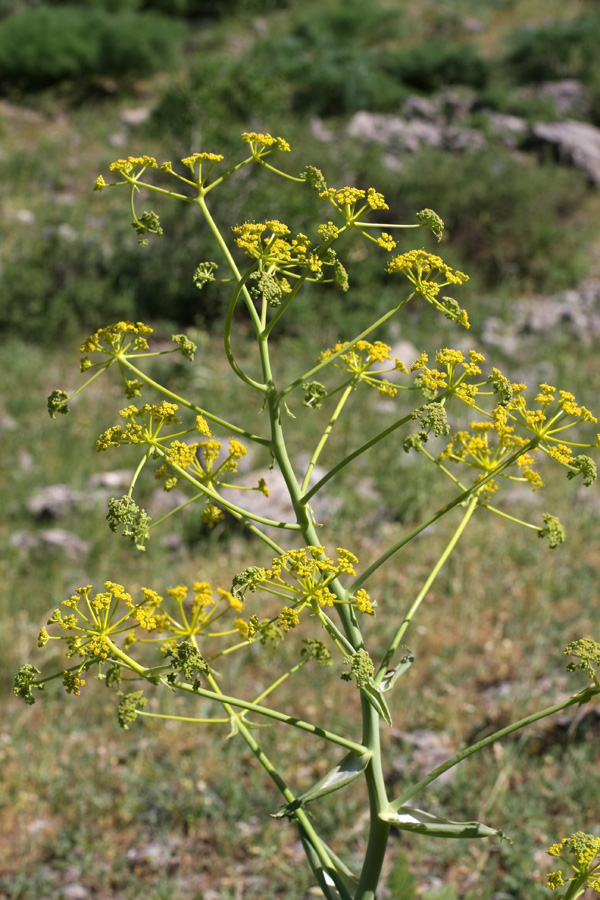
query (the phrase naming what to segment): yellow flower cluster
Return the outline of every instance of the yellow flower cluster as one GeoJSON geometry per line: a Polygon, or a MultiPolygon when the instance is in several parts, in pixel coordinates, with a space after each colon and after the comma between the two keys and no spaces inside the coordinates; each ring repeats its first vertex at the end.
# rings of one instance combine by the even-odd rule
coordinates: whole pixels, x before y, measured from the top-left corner
{"type": "MultiPolygon", "coordinates": [[[[422,370],[421,385],[427,390],[453,393],[465,402],[475,405],[475,399],[481,388],[491,383],[502,399],[484,421],[472,421],[469,431],[459,431],[439,457],[439,461],[461,462],[469,467],[479,471],[479,478],[497,471],[501,477],[528,482],[534,492],[543,486],[543,480],[534,467],[535,459],[533,454],[540,451],[567,468],[569,479],[580,473],[586,486],[596,478],[596,469],[592,460],[585,456],[574,457],[571,447],[564,439],[564,430],[580,423],[594,423],[598,420],[584,407],[577,405],[574,395],[560,390],[556,400],[556,388],[543,383],[534,401],[538,408],[529,409],[524,395],[525,384],[511,384],[496,368],[485,382],[467,385],[461,380],[467,375],[476,375],[480,373],[479,363],[484,357],[471,351],[469,363],[465,363],[461,352],[447,349],[439,352],[435,361],[446,366],[448,371],[430,370],[426,365],[426,355],[421,355],[412,368],[422,370]],[[508,467],[516,466],[519,471],[516,476],[503,472],[509,456],[529,445],[508,467]],[[456,368],[460,364],[465,371],[456,379],[456,368]],[[517,426],[524,430],[525,434],[516,434],[517,426]]],[[[590,445],[576,443],[577,447],[590,445]]],[[[490,490],[489,481],[485,489],[490,490]]]]}
{"type": "Polygon", "coordinates": [[[163,652],[182,639],[198,636],[215,637],[240,636],[237,624],[215,631],[213,627],[230,609],[239,614],[242,608],[242,602],[228,591],[221,588],[216,588],[216,598],[210,582],[198,581],[193,583],[193,598],[188,600],[188,586],[181,585],[168,589],[167,595],[175,605],[175,610],[163,609],[164,600],[157,592],[149,588],[142,588],[143,600],[136,604],[122,585],[108,581],[104,585],[107,590],[91,596],[91,584],[77,589],[75,594],[62,603],[74,612],[66,616],[57,608],[50,618],[48,625],[58,625],[63,631],[78,632],[77,636],[67,635],[63,636],[49,635],[45,627],[40,634],[39,645],[43,646],[50,640],[66,640],[69,647],[68,657],[75,655],[82,657],[80,663],[66,673],[63,682],[68,693],[79,694],[79,688],[85,683],[79,675],[93,663],[117,665],[123,660],[116,650],[121,639],[125,652],[137,641],[158,644],[163,652]],[[126,609],[120,612],[119,607],[122,603],[126,609]]]}
{"type": "Polygon", "coordinates": [[[429,253],[423,250],[413,250],[391,259],[386,270],[390,273],[402,272],[414,286],[415,292],[450,318],[467,328],[469,324],[467,315],[452,298],[445,297],[438,299],[440,289],[450,284],[460,285],[469,280],[468,276],[460,271],[454,271],[450,266],[446,265],[440,257],[429,253]]]}
{"type": "Polygon", "coordinates": [[[99,453],[113,446],[118,447],[124,444],[131,444],[148,443],[155,446],[158,433],[163,426],[180,423],[176,413],[177,405],[164,400],[161,404],[144,404],[141,408],[131,405],[119,411],[121,418],[130,420],[124,430],[119,426],[112,426],[100,435],[96,443],[96,448],[99,453]],[[135,421],[137,419],[141,420],[141,424],[135,421]]]}
{"type": "Polygon", "coordinates": [[[445,369],[431,369],[427,366],[428,358],[427,353],[422,353],[411,367],[411,372],[419,372],[417,383],[429,399],[434,398],[440,390],[446,392],[450,395],[455,395],[469,405],[473,405],[480,386],[473,384],[467,384],[465,378],[481,374],[480,362],[484,361],[484,356],[473,350],[469,351],[467,362],[462,351],[446,348],[437,353],[435,363],[445,369]],[[459,365],[463,371],[457,372],[459,365]]]}
{"type": "MultiPolygon", "coordinates": [[[[571,888],[579,888],[579,892],[572,896],[580,896],[587,887],[595,892],[600,894],[600,838],[580,831],[575,833],[564,839],[559,843],[554,844],[546,851],[548,855],[559,858],[565,862],[574,873],[571,877],[567,878],[567,882],[573,882],[571,888]],[[574,865],[565,856],[566,852],[576,858],[578,865],[574,865]]],[[[546,886],[553,890],[566,884],[561,871],[548,873],[546,886]]]]}
{"type": "Polygon", "coordinates": [[[213,164],[223,160],[223,155],[206,152],[196,152],[189,156],[181,159],[181,162],[187,167],[193,170],[196,163],[200,163],[204,161],[209,161],[213,164]]]}
{"type": "Polygon", "coordinates": [[[142,169],[151,168],[158,168],[156,158],[144,155],[140,157],[133,157],[131,156],[126,159],[120,159],[110,164],[109,171],[115,171],[125,175],[129,174],[134,168],[142,167],[142,169]]]}
{"type": "Polygon", "coordinates": [[[113,355],[117,351],[122,352],[125,348],[125,342],[129,336],[134,336],[127,346],[132,346],[136,350],[148,350],[148,344],[143,335],[151,334],[153,329],[141,322],[134,323],[130,321],[121,321],[101,328],[85,340],[81,346],[80,353],[86,353],[99,351],[113,355]]]}
{"type": "Polygon", "coordinates": [[[258,155],[262,149],[271,148],[286,152],[289,152],[291,148],[287,141],[280,137],[274,137],[267,133],[244,132],[241,136],[244,143],[249,144],[254,154],[258,155]]]}
{"type": "MultiPolygon", "coordinates": [[[[271,220],[264,223],[248,223],[233,228],[233,232],[238,235],[236,242],[239,247],[245,251],[248,256],[260,260],[264,267],[274,267],[278,272],[298,266],[307,267],[317,275],[321,273],[324,262],[314,253],[309,250],[311,243],[306,235],[299,233],[289,240],[284,239],[290,232],[287,226],[277,220],[271,220]],[[263,237],[268,228],[271,234],[263,237]]],[[[286,291],[283,281],[278,282],[284,293],[289,292],[289,285],[286,291]]]]}
{"type": "MultiPolygon", "coordinates": [[[[330,588],[331,583],[341,575],[356,575],[355,564],[359,561],[352,552],[344,548],[337,548],[337,558],[335,562],[326,556],[323,545],[310,545],[304,548],[291,550],[273,559],[270,568],[252,567],[234,578],[234,595],[242,597],[247,590],[253,592],[260,588],[279,597],[287,597],[288,603],[274,620],[269,620],[267,624],[275,622],[286,632],[298,623],[298,615],[306,607],[330,607],[339,602],[354,604],[358,610],[367,614],[372,614],[372,605],[369,594],[361,588],[353,599],[340,600],[330,588]]],[[[253,629],[249,626],[249,638],[254,637],[253,629]]]]}
{"type": "MultiPolygon", "coordinates": [[[[363,339],[352,344],[348,352],[340,355],[332,365],[337,368],[350,372],[354,377],[356,383],[362,381],[377,390],[383,395],[393,397],[397,392],[397,388],[387,380],[377,376],[393,371],[408,372],[402,361],[392,356],[390,346],[379,341],[371,343],[363,339]],[[393,360],[394,365],[373,372],[372,367],[377,363],[383,363],[393,360]]],[[[321,363],[348,346],[348,342],[338,342],[333,348],[323,351],[317,361],[321,363]]]]}

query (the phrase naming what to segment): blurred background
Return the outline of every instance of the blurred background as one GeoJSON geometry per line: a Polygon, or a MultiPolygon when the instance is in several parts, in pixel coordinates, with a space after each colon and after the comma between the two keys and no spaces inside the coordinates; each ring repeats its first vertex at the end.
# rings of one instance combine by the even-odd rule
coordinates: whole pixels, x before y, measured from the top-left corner
{"type": "MultiPolygon", "coordinates": [[[[390,207],[384,221],[412,223],[422,207],[434,208],[447,223],[441,246],[428,233],[407,231],[396,252],[422,246],[471,276],[457,297],[473,324],[468,334],[417,303],[379,335],[409,365],[423,349],[475,348],[516,382],[557,384],[598,414],[600,310],[600,16],[598,0],[250,0],[94,0],[66,3],[0,0],[0,364],[1,504],[0,683],[0,899],[25,900],[150,897],[154,900],[302,900],[315,895],[292,826],[268,818],[280,803],[240,743],[170,723],[165,729],[140,721],[127,733],[117,728],[114,697],[92,678],[80,699],[50,687],[31,709],[12,697],[13,672],[26,660],[48,671],[61,664],[51,649],[37,651],[37,634],[51,612],[77,585],[111,580],[156,588],[212,578],[228,589],[232,575],[265,555],[228,520],[209,532],[193,513],[168,521],[143,555],[107,530],[106,501],[125,492],[138,459],[126,450],[96,456],[95,440],[124,404],[120,385],[102,379],[57,422],[44,412],[49,391],[79,386],[79,344],[98,327],[124,318],[149,322],[161,343],[185,330],[200,346],[193,366],[173,360],[156,366],[155,375],[242,423],[249,405],[222,364],[219,336],[226,293],[218,287],[198,293],[191,273],[216,252],[193,207],[142,200],[160,215],[165,234],[141,248],[132,229],[125,192],[91,192],[94,181],[116,158],[145,154],[173,162],[199,149],[242,158],[241,131],[267,131],[287,138],[293,149],[277,161],[295,175],[308,163],[322,169],[329,184],[382,190],[390,207]]],[[[571,638],[598,635],[599,503],[595,487],[586,490],[551,471],[544,492],[516,488],[504,500],[514,514],[541,525],[544,511],[559,515],[569,541],[552,552],[531,533],[484,516],[440,577],[408,642],[418,660],[394,698],[394,727],[386,736],[391,790],[430,769],[465,744],[578,689],[582,683],[564,673],[562,649],[571,638]]],[[[380,895],[391,900],[536,900],[545,896],[546,846],[577,829],[600,833],[599,714],[589,710],[547,722],[467,763],[422,798],[424,807],[456,819],[480,818],[516,839],[500,845],[394,838],[380,895]]],[[[384,446],[332,484],[321,515],[365,566],[451,495],[433,472],[402,452],[401,440],[384,446]]],[[[326,284],[310,288],[283,324],[275,344],[288,377],[338,340],[346,340],[391,306],[399,283],[386,275],[384,255],[350,239],[340,253],[351,278],[348,294],[326,284]]],[[[248,169],[211,196],[215,217],[225,231],[240,221],[277,218],[304,232],[323,215],[322,200],[262,170],[248,169]]],[[[384,649],[385,615],[404,609],[418,591],[455,525],[440,523],[371,586],[382,611],[370,626],[373,647],[384,649]]],[[[317,810],[319,827],[350,862],[365,836],[361,792],[335,794],[317,810]]],[[[394,402],[356,392],[352,413],[329,444],[325,467],[394,417],[394,402]]],[[[321,745],[267,728],[265,745],[290,760],[287,776],[302,791],[334,762],[321,745]]],[[[298,427],[289,440],[299,468],[319,435],[320,418],[297,405],[298,427]]],[[[334,676],[325,702],[334,723],[356,700],[334,676]]],[[[151,481],[141,485],[142,498],[155,519],[168,510],[168,497],[151,481]]],[[[252,657],[252,677],[259,685],[280,662],[264,647],[252,657]]],[[[312,717],[291,686],[278,702],[312,717]]],[[[238,353],[251,354],[246,320],[239,316],[238,353]]],[[[269,463],[257,455],[249,457],[248,474],[269,463]]]]}

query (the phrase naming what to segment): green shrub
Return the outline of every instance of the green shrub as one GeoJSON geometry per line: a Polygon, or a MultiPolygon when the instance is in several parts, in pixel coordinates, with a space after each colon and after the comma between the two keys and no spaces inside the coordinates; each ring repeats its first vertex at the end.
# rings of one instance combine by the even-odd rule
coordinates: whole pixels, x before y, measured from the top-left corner
{"type": "Polygon", "coordinates": [[[0,329],[4,335],[9,333],[41,343],[49,343],[62,335],[79,335],[83,326],[94,326],[110,312],[111,316],[119,318],[133,317],[135,311],[132,294],[115,283],[111,273],[111,259],[104,258],[100,247],[87,240],[64,238],[57,229],[53,228],[23,243],[19,252],[11,254],[3,263],[0,285],[0,329]]]}
{"type": "Polygon", "coordinates": [[[433,39],[396,54],[387,56],[385,64],[388,71],[410,88],[426,92],[431,92],[448,85],[460,84],[479,89],[483,88],[488,80],[489,64],[472,45],[455,43],[433,39]]]}
{"type": "Polygon", "coordinates": [[[17,88],[23,90],[38,90],[66,80],[77,80],[97,76],[118,76],[143,73],[166,67],[173,59],[180,32],[179,24],[153,14],[143,14],[127,11],[112,14],[102,9],[88,8],[41,6],[12,16],[0,26],[0,89],[17,88]]]}
{"type": "Polygon", "coordinates": [[[552,80],[570,77],[580,78],[586,83],[598,66],[598,47],[600,40],[600,16],[595,14],[582,16],[572,20],[556,22],[537,29],[521,29],[511,34],[505,61],[513,75],[521,82],[552,80]]]}
{"type": "MultiPolygon", "coordinates": [[[[254,13],[259,13],[286,6],[288,0],[86,0],[86,6],[103,9],[112,13],[117,13],[125,9],[135,11],[147,11],[156,12],[167,16],[195,18],[215,17],[233,14],[239,11],[248,11],[254,13]]],[[[45,0],[49,5],[56,6],[70,5],[75,6],[81,5],[80,0],[45,0]]],[[[13,6],[16,0],[3,0],[13,6]]]]}
{"type": "Polygon", "coordinates": [[[514,157],[507,151],[497,149],[471,152],[458,157],[439,151],[421,152],[402,174],[400,186],[395,175],[396,190],[402,198],[402,211],[434,206],[446,223],[452,246],[458,252],[470,273],[475,265],[491,286],[503,283],[520,290],[550,291],[574,282],[584,273],[585,236],[568,220],[577,210],[586,194],[586,182],[581,173],[549,162],[538,166],[534,160],[514,157]]]}

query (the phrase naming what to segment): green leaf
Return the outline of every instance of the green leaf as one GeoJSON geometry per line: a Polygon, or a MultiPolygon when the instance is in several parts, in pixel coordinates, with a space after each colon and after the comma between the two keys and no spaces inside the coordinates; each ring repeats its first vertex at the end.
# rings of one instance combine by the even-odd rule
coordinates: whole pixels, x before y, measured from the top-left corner
{"type": "Polygon", "coordinates": [[[325,843],[318,838],[321,846],[328,854],[332,863],[331,867],[324,867],[312,841],[301,826],[300,828],[300,836],[308,861],[326,900],[351,900],[355,896],[358,880],[347,866],[329,849],[325,843]]]}
{"type": "Polygon", "coordinates": [[[272,815],[276,818],[290,817],[295,810],[323,796],[340,789],[358,778],[365,770],[371,760],[371,753],[367,752],[361,754],[351,751],[342,759],[340,763],[315,785],[292,802],[287,804],[272,815]]]}
{"type": "Polygon", "coordinates": [[[404,806],[396,811],[389,810],[380,813],[380,818],[401,830],[419,833],[432,837],[455,838],[479,838],[497,836],[503,837],[502,832],[477,822],[457,822],[445,819],[423,811],[409,807],[404,806]]]}
{"type": "Polygon", "coordinates": [[[397,666],[387,670],[379,685],[380,692],[386,692],[390,690],[398,679],[401,676],[411,667],[414,662],[415,658],[411,651],[406,648],[407,652],[397,666]]]}
{"type": "Polygon", "coordinates": [[[386,702],[381,693],[381,689],[372,683],[359,687],[362,693],[381,718],[390,726],[392,725],[391,715],[386,702]]]}

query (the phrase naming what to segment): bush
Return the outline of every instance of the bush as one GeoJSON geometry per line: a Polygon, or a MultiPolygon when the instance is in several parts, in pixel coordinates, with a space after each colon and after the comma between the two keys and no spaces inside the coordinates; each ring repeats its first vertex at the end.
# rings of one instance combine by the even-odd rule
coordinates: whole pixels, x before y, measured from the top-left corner
{"type": "MultiPolygon", "coordinates": [[[[199,17],[215,17],[233,14],[239,11],[247,11],[253,13],[259,13],[286,6],[288,0],[86,0],[86,6],[107,10],[112,13],[116,13],[125,9],[133,11],[150,11],[173,17],[185,17],[190,18],[199,17]]],[[[81,0],[45,0],[51,6],[81,5],[81,0]]],[[[3,0],[13,6],[16,0],[3,0]]]]}
{"type": "Polygon", "coordinates": [[[117,319],[133,317],[135,312],[132,294],[116,284],[112,276],[110,253],[104,256],[98,244],[85,240],[63,236],[58,229],[52,228],[21,245],[20,252],[12,253],[3,263],[0,285],[0,329],[4,335],[10,333],[39,343],[50,342],[62,336],[77,335],[87,328],[94,327],[108,315],[117,319]]]}
{"type": "Polygon", "coordinates": [[[102,9],[40,6],[9,18],[0,26],[0,89],[38,90],[66,80],[76,80],[99,76],[120,76],[145,73],[162,68],[173,60],[180,32],[180,25],[160,16],[127,11],[111,14],[102,9]]]}
{"type": "Polygon", "coordinates": [[[552,80],[570,77],[575,77],[587,82],[594,71],[598,70],[598,46],[600,42],[600,18],[597,14],[582,16],[572,20],[556,22],[537,29],[521,29],[511,34],[505,61],[514,76],[521,82],[552,80]]]}
{"type": "Polygon", "coordinates": [[[578,209],[587,191],[585,179],[580,172],[550,163],[539,165],[533,160],[518,158],[503,150],[487,150],[467,153],[459,157],[438,151],[423,152],[401,175],[400,193],[405,211],[433,206],[445,221],[451,241],[468,267],[476,265],[491,286],[504,282],[519,290],[549,291],[574,283],[584,272],[585,238],[569,219],[578,209]]]}
{"type": "Polygon", "coordinates": [[[489,64],[481,56],[476,48],[470,45],[456,44],[434,39],[394,55],[388,55],[385,65],[388,70],[410,88],[426,92],[432,92],[445,86],[458,84],[480,89],[485,86],[489,73],[489,64]]]}

